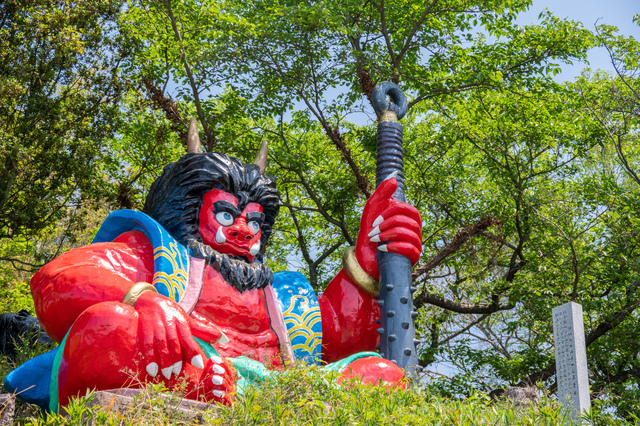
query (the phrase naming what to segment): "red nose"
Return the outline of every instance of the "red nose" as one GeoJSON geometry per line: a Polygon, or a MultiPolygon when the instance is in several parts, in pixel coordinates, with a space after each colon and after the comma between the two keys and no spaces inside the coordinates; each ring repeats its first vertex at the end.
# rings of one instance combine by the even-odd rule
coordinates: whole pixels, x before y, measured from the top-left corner
{"type": "Polygon", "coordinates": [[[251,232],[246,223],[246,219],[240,216],[236,221],[226,232],[227,240],[239,246],[247,245],[253,236],[251,232]]]}

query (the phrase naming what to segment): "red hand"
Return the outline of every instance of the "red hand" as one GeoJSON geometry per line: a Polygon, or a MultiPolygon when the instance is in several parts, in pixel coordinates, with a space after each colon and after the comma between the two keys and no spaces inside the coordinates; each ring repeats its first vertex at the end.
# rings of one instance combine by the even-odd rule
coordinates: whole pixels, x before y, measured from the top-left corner
{"type": "Polygon", "coordinates": [[[392,196],[397,187],[396,177],[383,181],[366,203],[362,216],[360,229],[356,245],[355,255],[361,267],[373,278],[378,279],[379,273],[376,254],[376,250],[387,251],[409,257],[413,266],[419,260],[422,249],[422,222],[420,214],[416,208],[408,204],[395,200],[392,196]],[[388,243],[378,247],[378,242],[388,243]]]}
{"type": "Polygon", "coordinates": [[[193,338],[194,335],[210,342],[216,342],[222,334],[215,327],[192,318],[175,302],[161,295],[151,292],[143,292],[135,303],[135,308],[139,315],[139,333],[138,338],[147,373],[152,377],[156,377],[159,371],[168,381],[172,375],[180,374],[184,361],[200,369],[204,368],[204,360],[202,351],[193,338]]]}

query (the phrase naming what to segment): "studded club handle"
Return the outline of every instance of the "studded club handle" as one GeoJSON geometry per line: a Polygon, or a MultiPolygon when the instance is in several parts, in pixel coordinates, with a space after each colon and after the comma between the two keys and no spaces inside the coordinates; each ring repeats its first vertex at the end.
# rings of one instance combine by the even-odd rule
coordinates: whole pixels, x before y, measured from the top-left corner
{"type": "MultiPolygon", "coordinates": [[[[378,265],[380,273],[380,299],[378,303],[381,307],[380,327],[378,331],[381,335],[380,352],[383,357],[393,362],[405,371],[408,377],[417,378],[417,360],[416,346],[419,341],[415,339],[415,328],[414,321],[417,315],[412,304],[412,295],[415,290],[412,286],[411,272],[412,266],[409,259],[401,255],[378,251],[378,265]]],[[[403,127],[398,121],[407,112],[407,101],[401,89],[395,83],[385,82],[375,86],[373,93],[373,105],[380,117],[377,129],[377,153],[376,186],[379,186],[384,179],[395,172],[398,186],[393,198],[405,202],[403,164],[403,127]],[[392,102],[387,102],[387,96],[391,98],[392,102]]]]}

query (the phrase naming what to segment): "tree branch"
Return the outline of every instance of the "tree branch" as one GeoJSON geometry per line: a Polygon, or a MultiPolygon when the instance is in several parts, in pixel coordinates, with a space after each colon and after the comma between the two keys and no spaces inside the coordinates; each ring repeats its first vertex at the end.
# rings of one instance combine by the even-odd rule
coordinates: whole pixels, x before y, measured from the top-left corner
{"type": "Polygon", "coordinates": [[[381,33],[383,34],[388,53],[390,58],[393,65],[394,71],[398,68],[398,59],[395,54],[393,48],[392,43],[388,31],[386,23],[386,18],[384,0],[381,0],[379,4],[376,5],[380,14],[381,33]]]}
{"type": "Polygon", "coordinates": [[[423,292],[414,298],[414,304],[418,309],[426,304],[430,304],[454,312],[468,314],[486,314],[500,311],[513,309],[515,304],[502,305],[493,301],[491,303],[477,304],[470,304],[457,302],[431,293],[423,292]]]}
{"type": "Polygon", "coordinates": [[[459,230],[451,242],[444,247],[441,251],[431,258],[424,264],[418,266],[412,273],[412,279],[414,280],[427,273],[440,265],[447,257],[456,252],[470,239],[474,236],[481,233],[493,225],[502,225],[503,221],[490,215],[482,218],[476,223],[459,230]]]}
{"type": "Polygon", "coordinates": [[[585,343],[587,347],[598,339],[617,326],[632,314],[632,312],[640,305],[640,301],[633,297],[635,292],[640,285],[640,278],[627,287],[627,298],[630,299],[622,308],[611,315],[610,317],[603,321],[595,328],[585,336],[585,343]]]}
{"type": "Polygon", "coordinates": [[[469,324],[463,328],[439,342],[440,346],[441,345],[445,343],[466,332],[474,326],[482,321],[487,318],[490,314],[483,314],[477,319],[473,321],[469,324]]]}
{"type": "Polygon", "coordinates": [[[151,94],[151,99],[156,105],[159,108],[164,112],[166,117],[170,122],[175,123],[170,127],[176,132],[177,132],[182,143],[186,148],[187,142],[187,126],[181,116],[178,105],[170,98],[166,97],[160,89],[156,87],[152,81],[148,78],[143,78],[142,81],[146,88],[151,94]]]}
{"type": "Polygon", "coordinates": [[[36,264],[24,261],[16,258],[8,257],[0,257],[0,261],[5,261],[10,262],[15,269],[22,271],[27,271],[29,272],[40,268],[45,265],[41,264],[36,264]],[[21,264],[19,265],[27,266],[32,269],[26,269],[21,267],[15,264],[21,264]]]}
{"type": "Polygon", "coordinates": [[[201,104],[197,87],[191,69],[187,61],[182,37],[177,26],[171,5],[171,0],[167,0],[166,3],[168,15],[177,41],[180,47],[180,56],[186,73],[190,83],[199,120],[203,127],[207,139],[206,143],[208,152],[211,152],[216,143],[215,138],[212,133],[205,118],[201,104]]]}
{"type": "Polygon", "coordinates": [[[402,61],[402,60],[408,49],[410,45],[413,38],[426,19],[429,13],[438,2],[440,0],[435,0],[426,7],[422,15],[419,19],[414,25],[403,46],[397,57],[398,62],[402,61]]]}

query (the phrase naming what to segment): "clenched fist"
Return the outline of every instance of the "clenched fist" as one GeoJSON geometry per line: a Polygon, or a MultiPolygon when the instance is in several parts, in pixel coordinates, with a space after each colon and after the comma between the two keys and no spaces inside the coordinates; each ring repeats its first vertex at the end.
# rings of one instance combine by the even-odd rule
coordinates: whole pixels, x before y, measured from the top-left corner
{"type": "Polygon", "coordinates": [[[360,229],[357,240],[355,254],[357,260],[360,265],[373,279],[379,279],[379,272],[377,262],[376,250],[400,254],[410,259],[412,266],[418,262],[422,248],[422,222],[420,214],[417,209],[409,204],[395,200],[392,196],[398,185],[397,178],[393,177],[383,181],[366,203],[362,216],[360,229]]]}

